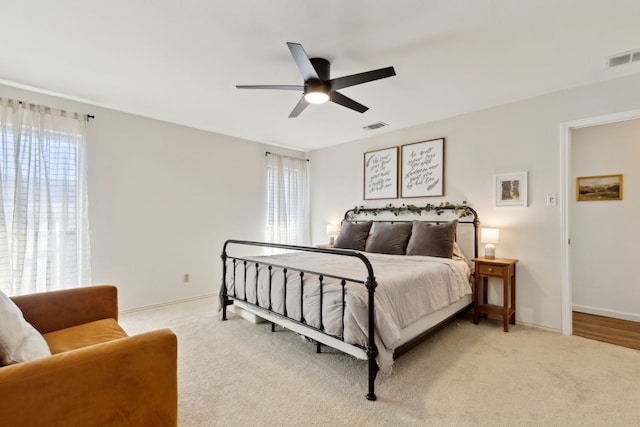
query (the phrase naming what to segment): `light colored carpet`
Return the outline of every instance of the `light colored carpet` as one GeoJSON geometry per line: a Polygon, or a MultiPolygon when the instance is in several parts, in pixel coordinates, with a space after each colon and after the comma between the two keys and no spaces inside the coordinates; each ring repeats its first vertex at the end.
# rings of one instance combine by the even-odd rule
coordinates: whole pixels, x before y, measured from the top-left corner
{"type": "Polygon", "coordinates": [[[539,426],[640,426],[640,351],[521,325],[513,326],[509,333],[503,333],[499,320],[483,319],[476,327],[468,315],[451,324],[397,360],[392,375],[377,377],[376,386],[377,402],[366,401],[367,363],[325,347],[322,354],[315,354],[315,346],[288,330],[272,333],[268,324],[254,325],[232,314],[227,322],[222,322],[213,297],[121,315],[121,324],[131,334],[169,326],[177,335],[179,346],[179,420],[181,426],[539,426]]]}

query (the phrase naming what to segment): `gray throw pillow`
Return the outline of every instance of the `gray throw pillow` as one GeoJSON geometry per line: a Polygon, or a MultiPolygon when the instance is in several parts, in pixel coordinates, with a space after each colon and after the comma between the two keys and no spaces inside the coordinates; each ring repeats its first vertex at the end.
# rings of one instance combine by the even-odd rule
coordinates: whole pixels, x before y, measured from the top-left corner
{"type": "Polygon", "coordinates": [[[366,241],[373,221],[369,221],[360,223],[355,223],[347,221],[344,221],[339,234],[334,244],[334,248],[351,249],[362,251],[365,250],[366,241]]]}
{"type": "Polygon", "coordinates": [[[366,246],[366,251],[377,253],[399,255],[404,255],[411,233],[412,227],[412,223],[386,223],[376,222],[370,232],[370,236],[366,246]]]}
{"type": "Polygon", "coordinates": [[[417,221],[413,221],[413,225],[411,235],[406,252],[407,255],[419,255],[448,258],[452,258],[453,248],[458,221],[454,220],[450,222],[439,224],[434,224],[417,221]]]}

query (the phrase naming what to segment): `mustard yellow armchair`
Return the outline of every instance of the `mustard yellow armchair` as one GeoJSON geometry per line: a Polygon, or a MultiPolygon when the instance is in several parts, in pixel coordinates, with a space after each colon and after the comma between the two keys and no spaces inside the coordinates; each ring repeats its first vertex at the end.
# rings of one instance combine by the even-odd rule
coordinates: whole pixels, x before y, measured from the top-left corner
{"type": "Polygon", "coordinates": [[[177,340],[174,333],[166,329],[130,336],[117,324],[118,310],[117,288],[110,284],[12,297],[24,316],[43,336],[53,355],[39,359],[0,367],[0,424],[6,426],[176,426],[178,409],[177,382],[177,340]]]}

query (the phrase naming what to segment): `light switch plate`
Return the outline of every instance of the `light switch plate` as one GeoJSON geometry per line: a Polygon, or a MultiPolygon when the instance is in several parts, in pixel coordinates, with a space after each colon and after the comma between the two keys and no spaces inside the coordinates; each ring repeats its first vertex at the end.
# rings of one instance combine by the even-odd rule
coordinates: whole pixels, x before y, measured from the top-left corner
{"type": "Polygon", "coordinates": [[[546,205],[549,206],[556,206],[557,204],[557,194],[553,193],[554,194],[547,194],[546,197],[546,205]]]}

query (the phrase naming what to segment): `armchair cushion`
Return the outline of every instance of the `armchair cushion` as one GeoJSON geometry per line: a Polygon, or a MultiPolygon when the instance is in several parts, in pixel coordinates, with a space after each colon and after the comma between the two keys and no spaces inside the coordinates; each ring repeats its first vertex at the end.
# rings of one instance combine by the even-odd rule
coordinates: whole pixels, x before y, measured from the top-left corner
{"type": "Polygon", "coordinates": [[[11,299],[0,290],[0,334],[0,366],[4,366],[51,356],[50,350],[45,340],[39,332],[29,323],[25,320],[21,311],[11,299]]]}
{"type": "Polygon", "coordinates": [[[114,319],[104,319],[44,334],[44,338],[46,341],[52,354],[56,354],[110,341],[128,336],[126,333],[114,319]]]}

